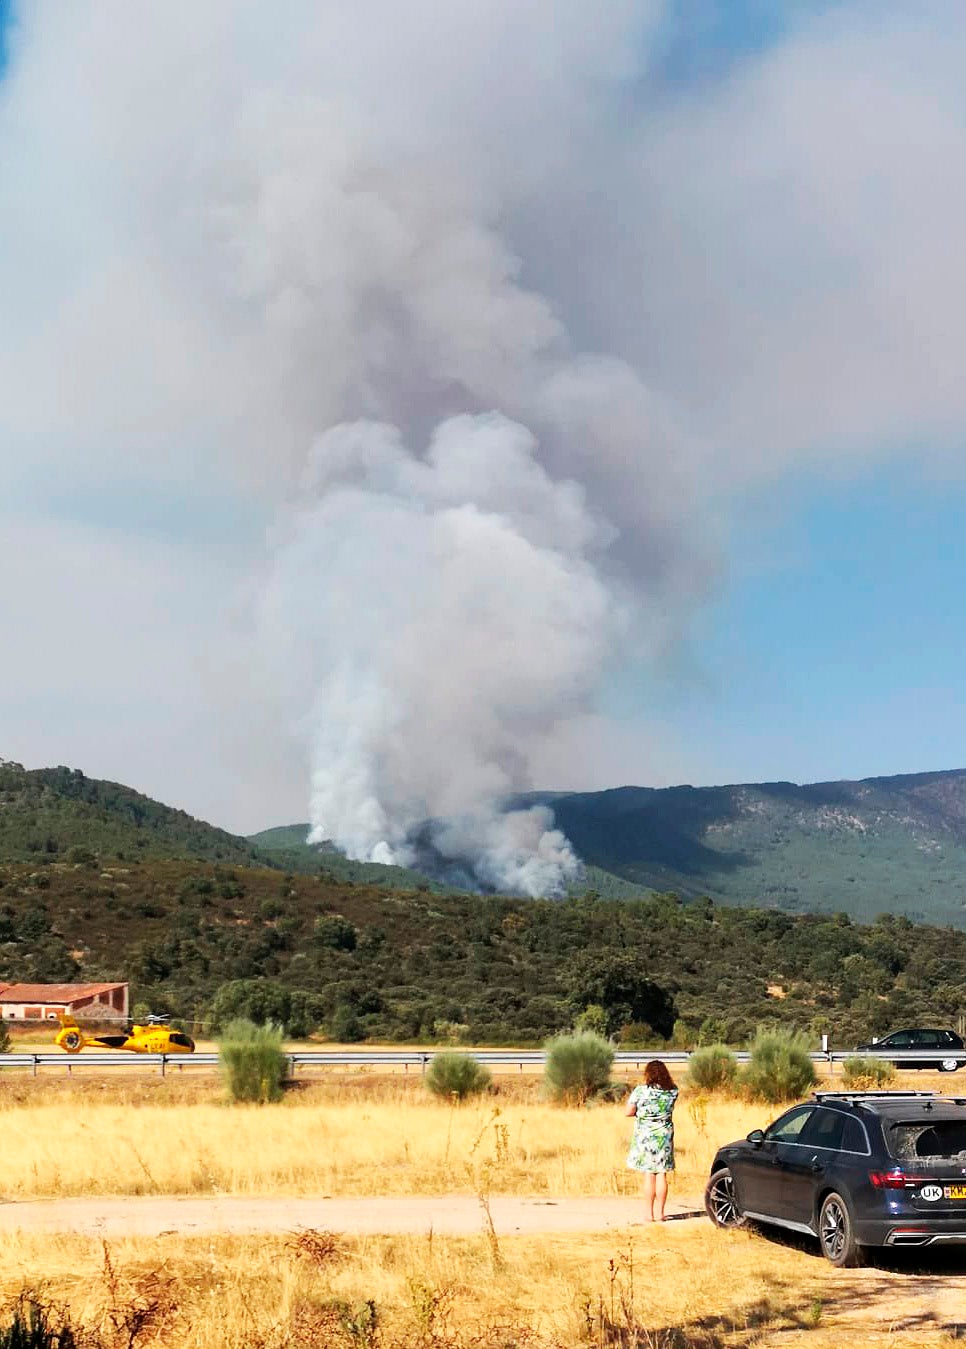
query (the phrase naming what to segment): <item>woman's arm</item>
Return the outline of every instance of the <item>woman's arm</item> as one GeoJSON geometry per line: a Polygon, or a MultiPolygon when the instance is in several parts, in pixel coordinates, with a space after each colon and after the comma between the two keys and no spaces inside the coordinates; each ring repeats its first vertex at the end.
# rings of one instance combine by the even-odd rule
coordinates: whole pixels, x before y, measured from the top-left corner
{"type": "Polygon", "coordinates": [[[624,1112],[625,1116],[630,1117],[636,1116],[637,1112],[638,1099],[636,1090],[631,1093],[624,1112]]]}

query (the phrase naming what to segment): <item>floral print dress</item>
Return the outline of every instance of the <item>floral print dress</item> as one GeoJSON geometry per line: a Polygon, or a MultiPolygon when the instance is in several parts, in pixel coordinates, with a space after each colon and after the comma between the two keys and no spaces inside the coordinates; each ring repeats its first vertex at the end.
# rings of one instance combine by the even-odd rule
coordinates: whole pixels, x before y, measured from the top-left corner
{"type": "Polygon", "coordinates": [[[674,1161],[672,1112],[678,1095],[677,1088],[668,1090],[654,1086],[639,1085],[632,1092],[627,1102],[636,1106],[636,1117],[627,1163],[628,1168],[651,1173],[674,1171],[674,1161]]]}

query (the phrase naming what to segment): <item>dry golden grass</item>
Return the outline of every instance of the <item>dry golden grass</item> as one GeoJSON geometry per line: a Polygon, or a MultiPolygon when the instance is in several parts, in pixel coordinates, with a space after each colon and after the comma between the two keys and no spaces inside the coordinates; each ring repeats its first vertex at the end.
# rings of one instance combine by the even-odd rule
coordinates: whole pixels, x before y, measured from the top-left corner
{"type": "MultiPolygon", "coordinates": [[[[604,1349],[735,1349],[806,1344],[813,1349],[839,1349],[842,1342],[907,1349],[945,1345],[966,1326],[966,1283],[955,1264],[912,1278],[906,1267],[836,1272],[811,1249],[748,1232],[718,1232],[701,1219],[599,1235],[506,1238],[487,1232],[481,1217],[479,1237],[399,1236],[324,1239],[314,1235],[129,1239],[106,1248],[91,1238],[14,1235],[5,1240],[0,1272],[0,1331],[9,1321],[9,1303],[26,1287],[70,1308],[71,1320],[98,1335],[97,1349],[181,1346],[185,1349],[331,1349],[560,1349],[575,1345],[604,1349]]],[[[623,1167],[629,1124],[618,1106],[569,1111],[546,1105],[525,1083],[466,1107],[450,1108],[397,1081],[316,1085],[295,1092],[279,1107],[227,1107],[203,1084],[19,1085],[6,1078],[0,1097],[4,1160],[0,1190],[10,1197],[103,1193],[439,1194],[470,1189],[483,1171],[493,1192],[580,1194],[634,1192],[637,1179],[623,1167]]],[[[684,1093],[676,1110],[679,1197],[700,1194],[715,1147],[767,1119],[769,1108],[684,1093]]]]}
{"type": "Polygon", "coordinates": [[[285,1346],[376,1349],[563,1349],[574,1345],[619,1349],[724,1349],[806,1344],[812,1349],[838,1349],[844,1337],[855,1344],[901,1348],[944,1345],[956,1332],[963,1297],[949,1278],[927,1277],[927,1297],[921,1297],[923,1284],[890,1270],[832,1271],[814,1254],[749,1233],[719,1233],[705,1223],[691,1222],[620,1235],[502,1239],[496,1264],[491,1243],[481,1238],[398,1237],[322,1240],[316,1234],[275,1238],[162,1238],[149,1242],[118,1242],[107,1251],[96,1240],[14,1238],[5,1244],[0,1289],[7,1304],[27,1284],[46,1300],[68,1306],[73,1324],[97,1331],[107,1349],[153,1345],[200,1349],[281,1349],[285,1346]],[[129,1331],[139,1308],[146,1325],[133,1340],[129,1331]]]}
{"type": "MultiPolygon", "coordinates": [[[[635,1193],[638,1179],[624,1168],[630,1125],[619,1104],[567,1110],[542,1101],[537,1083],[525,1080],[502,1083],[497,1093],[457,1107],[427,1096],[418,1081],[373,1077],[303,1083],[279,1107],[225,1105],[216,1082],[196,1078],[33,1081],[9,1075],[0,1083],[0,1127],[5,1144],[0,1195],[15,1199],[98,1194],[371,1195],[442,1194],[472,1190],[472,1174],[486,1163],[492,1192],[534,1195],[602,1195],[635,1193]]],[[[719,1097],[704,1098],[684,1088],[675,1113],[677,1170],[672,1189],[683,1198],[701,1196],[715,1148],[774,1118],[778,1108],[719,1097]]]]}
{"type": "MultiPolygon", "coordinates": [[[[501,1193],[583,1195],[634,1193],[637,1178],[624,1167],[630,1125],[619,1104],[567,1110],[540,1101],[535,1085],[518,1085],[458,1107],[430,1098],[415,1085],[389,1081],[346,1090],[323,1084],[302,1088],[277,1107],[227,1106],[197,1084],[184,1082],[186,1101],[117,1084],[70,1093],[45,1089],[4,1092],[0,1104],[4,1157],[0,1193],[12,1199],[89,1194],[221,1194],[364,1195],[444,1194],[472,1189],[470,1173],[487,1162],[491,1190],[501,1193]]],[[[735,1101],[717,1101],[709,1108],[685,1092],[676,1112],[677,1190],[700,1195],[715,1147],[762,1122],[762,1108],[735,1101]]]]}

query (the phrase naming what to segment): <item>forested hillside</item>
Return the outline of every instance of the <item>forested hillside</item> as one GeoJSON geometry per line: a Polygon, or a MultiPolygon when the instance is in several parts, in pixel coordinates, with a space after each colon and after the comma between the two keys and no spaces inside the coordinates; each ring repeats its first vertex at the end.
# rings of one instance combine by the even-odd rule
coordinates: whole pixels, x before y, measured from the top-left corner
{"type": "Polygon", "coordinates": [[[114,857],[119,853],[133,859],[144,856],[193,857],[243,864],[259,859],[258,851],[247,839],[236,837],[119,784],[89,778],[79,771],[61,767],[25,771],[20,765],[0,760],[0,860],[48,860],[65,858],[72,849],[87,850],[114,857]]]}
{"type": "MultiPolygon", "coordinates": [[[[334,850],[330,844],[307,844],[309,825],[305,823],[267,829],[248,837],[262,856],[289,870],[307,872],[321,870],[329,873],[333,878],[396,888],[427,887],[434,890],[449,889],[410,869],[375,864],[350,862],[334,850]]],[[[617,899],[642,897],[652,892],[649,887],[645,887],[593,865],[585,865],[570,890],[576,895],[593,888],[601,897],[617,899]]]]}
{"type": "Polygon", "coordinates": [[[427,881],[416,872],[351,862],[330,849],[309,848],[294,830],[265,831],[271,846],[279,842],[275,835],[284,834],[281,846],[259,847],[257,841],[233,835],[120,784],[89,778],[79,770],[60,767],[26,771],[20,765],[0,760],[0,861],[31,861],[42,863],[75,859],[90,854],[121,861],[169,858],[201,859],[240,865],[258,865],[316,873],[322,866],[337,879],[411,888],[427,881]]]}
{"type": "Polygon", "coordinates": [[[675,1030],[679,1044],[701,1036],[742,1041],[757,1022],[775,1017],[818,1033],[828,1028],[839,1045],[904,1022],[955,1023],[966,1010],[966,934],[886,917],[869,926],[853,925],[845,915],[821,918],[676,901],[666,896],[620,902],[588,896],[553,902],[422,891],[397,892],[335,882],[324,877],[178,861],[92,861],[0,866],[0,980],[131,979],[135,1004],[205,1022],[241,1009],[283,1019],[294,1032],[319,1027],[334,1038],[536,1043],[594,1005],[601,1007],[607,1028],[628,1044],[653,1043],[675,1030]]]}
{"type": "Polygon", "coordinates": [[[658,790],[631,786],[598,793],[555,794],[548,799],[558,822],[583,860],[640,885],[692,897],[709,894],[719,903],[771,906],[790,912],[846,912],[865,922],[886,911],[922,920],[966,926],[966,770],[806,785],[777,783],[709,788],[678,787],[658,790]]]}

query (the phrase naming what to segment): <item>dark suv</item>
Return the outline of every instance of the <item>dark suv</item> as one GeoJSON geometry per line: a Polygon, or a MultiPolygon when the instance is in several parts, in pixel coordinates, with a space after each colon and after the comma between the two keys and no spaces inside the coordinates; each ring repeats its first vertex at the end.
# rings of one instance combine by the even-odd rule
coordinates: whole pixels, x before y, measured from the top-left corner
{"type": "Polygon", "coordinates": [[[948,1098],[931,1092],[816,1093],[810,1102],[794,1106],[764,1130],[753,1130],[746,1139],[721,1147],[715,1157],[705,1196],[706,1211],[715,1224],[722,1227],[742,1225],[748,1218],[817,1237],[825,1256],[836,1266],[859,1264],[862,1246],[924,1246],[936,1243],[966,1242],[966,1098],[948,1098]]]}
{"type": "Polygon", "coordinates": [[[887,1057],[890,1050],[897,1051],[900,1056],[893,1059],[895,1066],[905,1069],[933,1068],[942,1071],[954,1071],[966,1062],[966,1047],[961,1037],[952,1031],[940,1029],[915,1028],[899,1030],[878,1040],[857,1046],[856,1052],[887,1057]],[[921,1053],[921,1057],[913,1056],[921,1053]]]}

